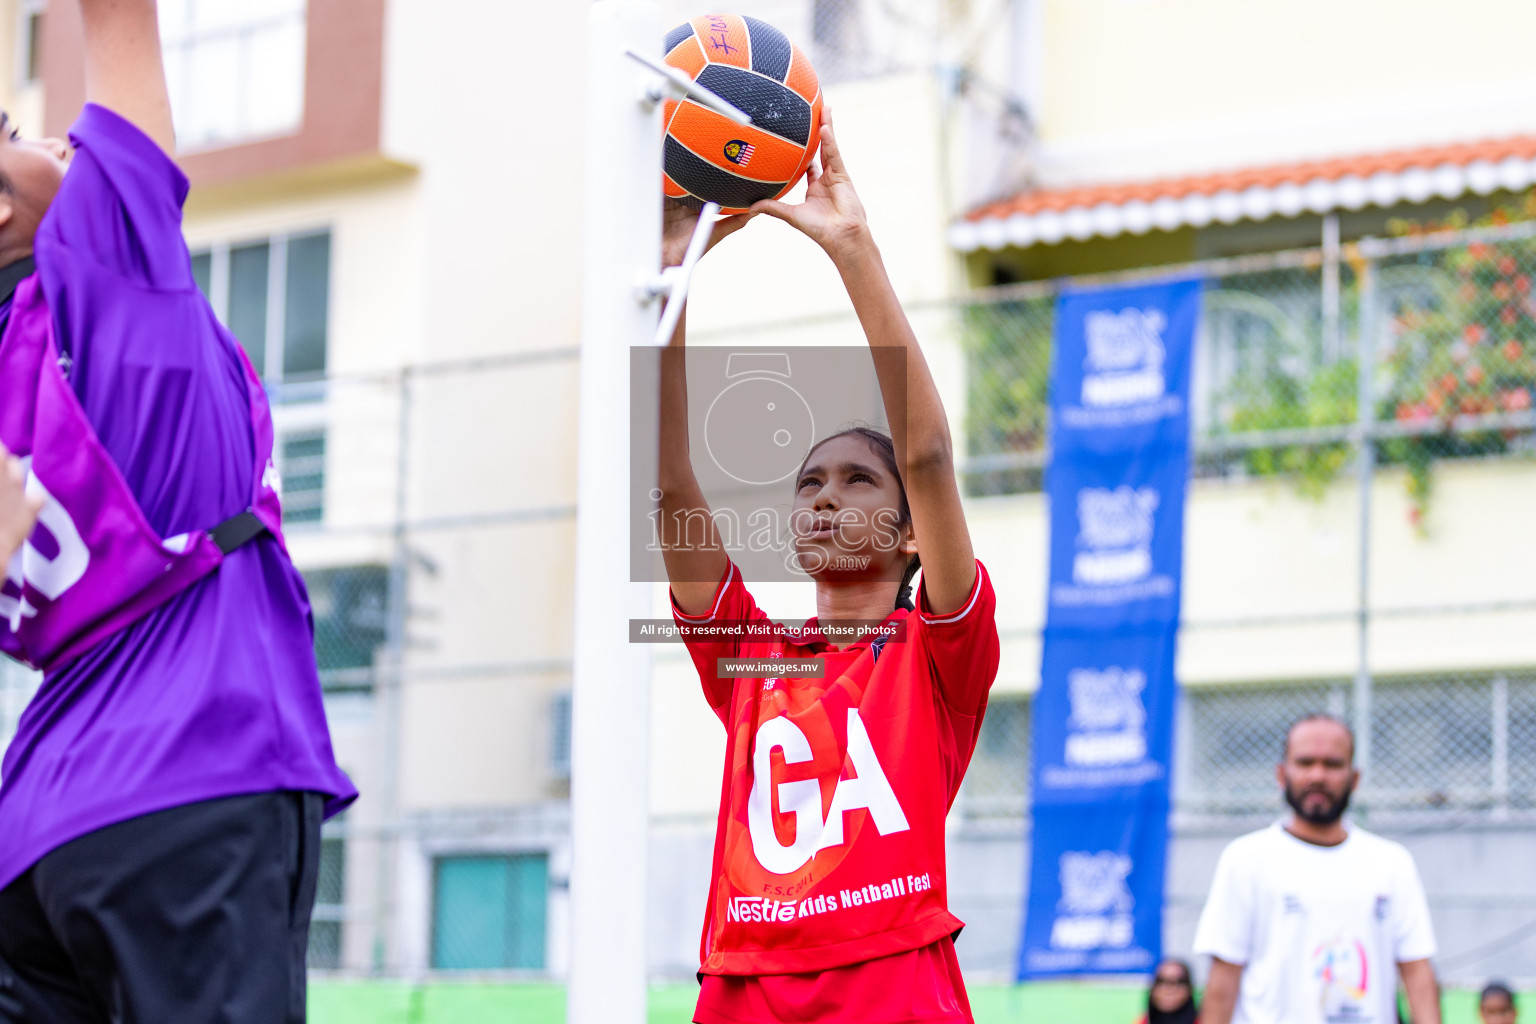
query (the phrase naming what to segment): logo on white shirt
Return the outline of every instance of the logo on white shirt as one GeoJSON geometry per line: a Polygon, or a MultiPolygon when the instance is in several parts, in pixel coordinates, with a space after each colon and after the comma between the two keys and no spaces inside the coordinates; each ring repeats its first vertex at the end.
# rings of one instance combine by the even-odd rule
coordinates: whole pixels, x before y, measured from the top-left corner
{"type": "Polygon", "coordinates": [[[1362,942],[1343,933],[1336,933],[1313,950],[1311,958],[1313,973],[1318,982],[1323,1018],[1329,1024],[1363,1024],[1374,1019],[1368,1001],[1371,970],[1366,949],[1362,942]]]}

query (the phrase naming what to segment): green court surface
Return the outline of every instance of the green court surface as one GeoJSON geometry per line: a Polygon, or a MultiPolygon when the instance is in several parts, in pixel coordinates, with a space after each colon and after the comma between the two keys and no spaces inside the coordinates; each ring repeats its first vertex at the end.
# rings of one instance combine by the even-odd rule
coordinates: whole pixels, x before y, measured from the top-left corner
{"type": "MultiPolygon", "coordinates": [[[[552,984],[446,980],[421,983],[316,979],[310,985],[310,1024],[564,1024],[565,988],[552,984]]],[[[969,992],[978,1024],[1136,1024],[1145,1009],[1145,994],[1140,988],[1097,984],[1057,983],[1025,986],[973,986],[969,992]]],[[[649,1024],[688,1024],[698,988],[691,984],[654,985],[649,1000],[649,1024]]],[[[1476,1024],[1475,993],[1450,990],[1444,998],[1445,1024],[1476,1024]]]]}

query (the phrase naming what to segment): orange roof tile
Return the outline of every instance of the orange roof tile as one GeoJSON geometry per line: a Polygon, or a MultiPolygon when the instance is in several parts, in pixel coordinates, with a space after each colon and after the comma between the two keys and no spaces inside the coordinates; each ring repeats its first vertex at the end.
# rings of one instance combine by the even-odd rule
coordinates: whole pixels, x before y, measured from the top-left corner
{"type": "Polygon", "coordinates": [[[1496,163],[1512,157],[1536,159],[1536,134],[1506,138],[1260,167],[1203,175],[1060,189],[1025,190],[1007,199],[986,204],[964,214],[964,221],[976,221],[1049,211],[1061,212],[1076,207],[1092,207],[1102,203],[1121,204],[1134,200],[1152,202],[1161,198],[1178,198],[1193,194],[1213,195],[1223,191],[1242,192],[1254,186],[1273,187],[1286,183],[1304,184],[1315,179],[1335,180],[1353,175],[1363,179],[1382,172],[1397,173],[1415,167],[1430,169],[1448,164],[1462,166],[1481,161],[1496,163]]]}

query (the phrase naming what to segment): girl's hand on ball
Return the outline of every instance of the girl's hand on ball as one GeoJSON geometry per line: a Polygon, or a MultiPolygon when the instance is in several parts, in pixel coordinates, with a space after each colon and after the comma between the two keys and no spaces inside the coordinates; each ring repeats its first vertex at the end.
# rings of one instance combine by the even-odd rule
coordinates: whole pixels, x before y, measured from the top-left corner
{"type": "MultiPolygon", "coordinates": [[[[662,266],[667,267],[677,266],[682,263],[699,215],[698,211],[677,200],[668,198],[664,202],[663,219],[662,266]]],[[[754,217],[756,213],[748,213],[723,217],[715,222],[705,251],[707,252],[722,240],[742,228],[754,217]]]]}
{"type": "Polygon", "coordinates": [[[801,231],[822,247],[836,262],[867,244],[869,238],[866,214],[850,179],[833,131],[830,110],[823,109],[820,137],[820,169],[813,163],[807,174],[808,186],[804,201],[796,206],[776,200],[761,201],[752,207],[752,213],[762,213],[784,221],[801,231]]]}

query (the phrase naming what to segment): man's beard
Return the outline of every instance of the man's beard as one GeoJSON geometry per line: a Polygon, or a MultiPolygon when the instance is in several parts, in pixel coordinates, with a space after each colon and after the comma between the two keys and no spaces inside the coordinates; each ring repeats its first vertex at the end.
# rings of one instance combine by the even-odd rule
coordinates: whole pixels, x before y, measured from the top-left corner
{"type": "Polygon", "coordinates": [[[1347,808],[1353,791],[1353,786],[1349,786],[1336,798],[1326,790],[1314,789],[1299,794],[1288,781],[1284,788],[1286,802],[1299,817],[1310,824],[1322,826],[1332,825],[1339,821],[1347,808]],[[1319,808],[1307,809],[1305,799],[1314,794],[1319,794],[1328,801],[1326,805],[1319,808]]]}

